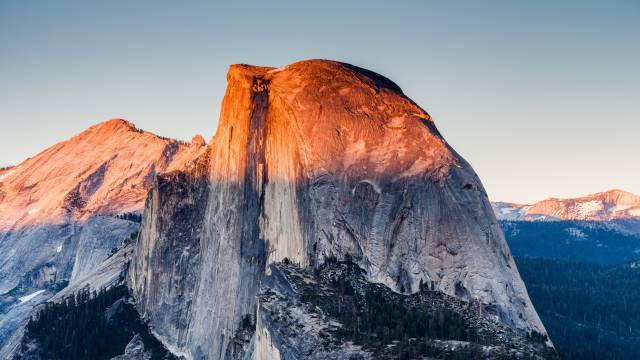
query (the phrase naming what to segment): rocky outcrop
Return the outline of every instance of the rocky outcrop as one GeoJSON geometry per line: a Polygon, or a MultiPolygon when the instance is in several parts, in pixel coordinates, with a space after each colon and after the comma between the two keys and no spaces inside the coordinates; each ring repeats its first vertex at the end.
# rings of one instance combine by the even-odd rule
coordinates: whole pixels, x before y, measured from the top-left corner
{"type": "Polygon", "coordinates": [[[134,250],[133,244],[129,243],[122,247],[115,253],[95,267],[92,271],[85,275],[77,278],[69,285],[54,295],[50,300],[59,302],[86,289],[92,292],[98,292],[102,289],[107,289],[122,283],[125,277],[126,272],[134,250]]]}
{"type": "MultiPolygon", "coordinates": [[[[177,175],[174,185],[159,183],[149,198],[130,271],[130,285],[140,311],[154,326],[154,331],[173,350],[190,358],[238,358],[233,341],[244,316],[257,313],[257,291],[267,272],[269,264],[287,259],[304,267],[318,267],[330,258],[351,259],[364,270],[368,281],[384,284],[400,294],[417,293],[420,282],[434,284],[435,288],[449,295],[487,305],[499,323],[521,332],[546,333],[529,299],[481,183],[472,168],[442,138],[429,115],[404,95],[397,85],[378,74],[347,64],[313,59],[278,68],[232,65],[227,76],[228,84],[216,133],[208,146],[210,150],[205,176],[188,171],[177,175]]],[[[279,349],[262,348],[273,354],[279,349]]]]}
{"type": "Polygon", "coordinates": [[[152,358],[150,352],[145,351],[145,347],[140,335],[136,334],[126,346],[124,354],[115,357],[110,360],[149,360],[152,358]]]}
{"type": "Polygon", "coordinates": [[[206,145],[206,143],[203,137],[202,136],[198,134],[193,137],[191,143],[195,145],[202,146],[206,145]]]}
{"type": "Polygon", "coordinates": [[[97,266],[123,246],[125,242],[133,235],[134,236],[140,225],[135,222],[107,217],[98,216],[89,219],[83,226],[78,238],[78,242],[72,269],[71,277],[69,281],[71,284],[85,277],[95,270],[97,266]]]}
{"type": "Polygon", "coordinates": [[[196,291],[201,269],[201,249],[204,214],[209,192],[208,177],[209,152],[207,151],[188,168],[158,176],[154,187],[147,199],[142,225],[130,268],[129,286],[136,297],[141,315],[146,318],[155,330],[157,336],[175,349],[185,347],[196,291]]]}

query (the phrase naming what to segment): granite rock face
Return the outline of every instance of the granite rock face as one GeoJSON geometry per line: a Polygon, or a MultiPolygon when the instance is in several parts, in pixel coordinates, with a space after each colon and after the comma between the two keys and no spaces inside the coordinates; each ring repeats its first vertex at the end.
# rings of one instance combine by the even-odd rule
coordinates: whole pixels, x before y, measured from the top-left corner
{"type": "Polygon", "coordinates": [[[126,239],[138,230],[139,224],[135,222],[99,216],[92,218],[84,224],[80,233],[70,280],[70,285],[90,274],[100,264],[114,252],[123,246],[126,239]]]}
{"type": "Polygon", "coordinates": [[[136,334],[126,346],[124,354],[112,358],[112,360],[151,360],[151,354],[145,350],[144,344],[140,336],[141,335],[136,334]]]}
{"type": "Polygon", "coordinates": [[[148,319],[157,336],[176,353],[186,345],[187,333],[192,317],[192,310],[201,270],[201,249],[204,212],[206,208],[209,191],[207,176],[208,170],[209,152],[205,151],[202,156],[194,161],[188,168],[158,176],[154,187],[148,196],[141,228],[129,270],[129,286],[136,297],[138,308],[143,318],[148,319]]]}
{"type": "Polygon", "coordinates": [[[109,216],[93,216],[82,224],[53,225],[29,228],[5,234],[0,244],[0,253],[5,255],[2,260],[3,270],[0,274],[0,282],[10,285],[9,290],[0,296],[0,358],[6,358],[5,354],[11,352],[16,340],[12,333],[24,325],[32,309],[50,298],[67,285],[72,286],[83,279],[108,257],[112,249],[121,247],[126,239],[139,228],[138,223],[109,216]],[[32,294],[39,294],[30,299],[32,294]]]}
{"type": "MultiPolygon", "coordinates": [[[[384,284],[398,293],[416,293],[421,281],[449,295],[489,305],[496,320],[517,331],[546,333],[530,301],[481,182],[469,164],[456,153],[440,135],[429,115],[402,93],[398,85],[373,72],[347,64],[322,60],[309,60],[278,68],[232,65],[227,76],[228,84],[216,133],[208,146],[208,158],[180,172],[171,186],[161,181],[149,197],[128,280],[141,313],[149,320],[160,339],[177,354],[196,359],[240,358],[246,355],[233,344],[242,318],[257,311],[257,292],[271,264],[287,259],[303,267],[317,267],[331,258],[351,259],[364,270],[368,281],[384,284]]],[[[272,355],[278,350],[263,348],[272,355]]]]}

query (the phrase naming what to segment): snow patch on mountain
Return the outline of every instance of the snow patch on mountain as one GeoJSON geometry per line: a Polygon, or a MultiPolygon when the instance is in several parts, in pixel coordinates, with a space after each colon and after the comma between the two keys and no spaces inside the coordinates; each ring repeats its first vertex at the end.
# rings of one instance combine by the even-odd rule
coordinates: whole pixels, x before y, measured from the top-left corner
{"type": "Polygon", "coordinates": [[[0,174],[0,182],[1,182],[6,178],[13,174],[14,172],[15,174],[15,170],[10,170],[4,173],[5,174],[0,174]]]}
{"type": "Polygon", "coordinates": [[[32,299],[45,292],[47,290],[39,290],[30,294],[19,298],[19,301],[22,302],[26,302],[31,300],[32,299]]]}

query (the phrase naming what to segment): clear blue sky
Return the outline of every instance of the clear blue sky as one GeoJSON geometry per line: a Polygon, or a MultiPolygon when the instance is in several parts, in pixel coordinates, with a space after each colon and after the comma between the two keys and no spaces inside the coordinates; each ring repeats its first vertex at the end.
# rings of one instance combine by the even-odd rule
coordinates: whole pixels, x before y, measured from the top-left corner
{"type": "Polygon", "coordinates": [[[208,1],[46,1],[0,0],[0,165],[15,164],[99,121],[121,116],[157,134],[189,140],[197,132],[209,140],[215,129],[229,63],[246,63],[279,66],[302,59],[327,58],[349,62],[384,74],[399,84],[407,94],[428,111],[447,140],[476,168],[492,199],[527,202],[550,196],[575,196],[616,187],[640,193],[640,1],[535,1],[404,2],[374,1],[288,1],[236,2],[224,5],[208,1]]]}

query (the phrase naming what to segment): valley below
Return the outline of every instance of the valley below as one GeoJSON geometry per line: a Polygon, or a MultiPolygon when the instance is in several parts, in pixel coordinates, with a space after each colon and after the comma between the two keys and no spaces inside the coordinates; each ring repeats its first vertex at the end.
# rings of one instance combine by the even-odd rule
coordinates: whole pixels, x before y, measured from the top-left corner
{"type": "Polygon", "coordinates": [[[494,208],[530,296],[556,348],[563,357],[569,359],[634,359],[640,357],[640,306],[640,219],[629,215],[640,203],[637,195],[616,189],[575,199],[547,199],[535,205],[513,206],[506,203],[494,203],[494,208]]]}

